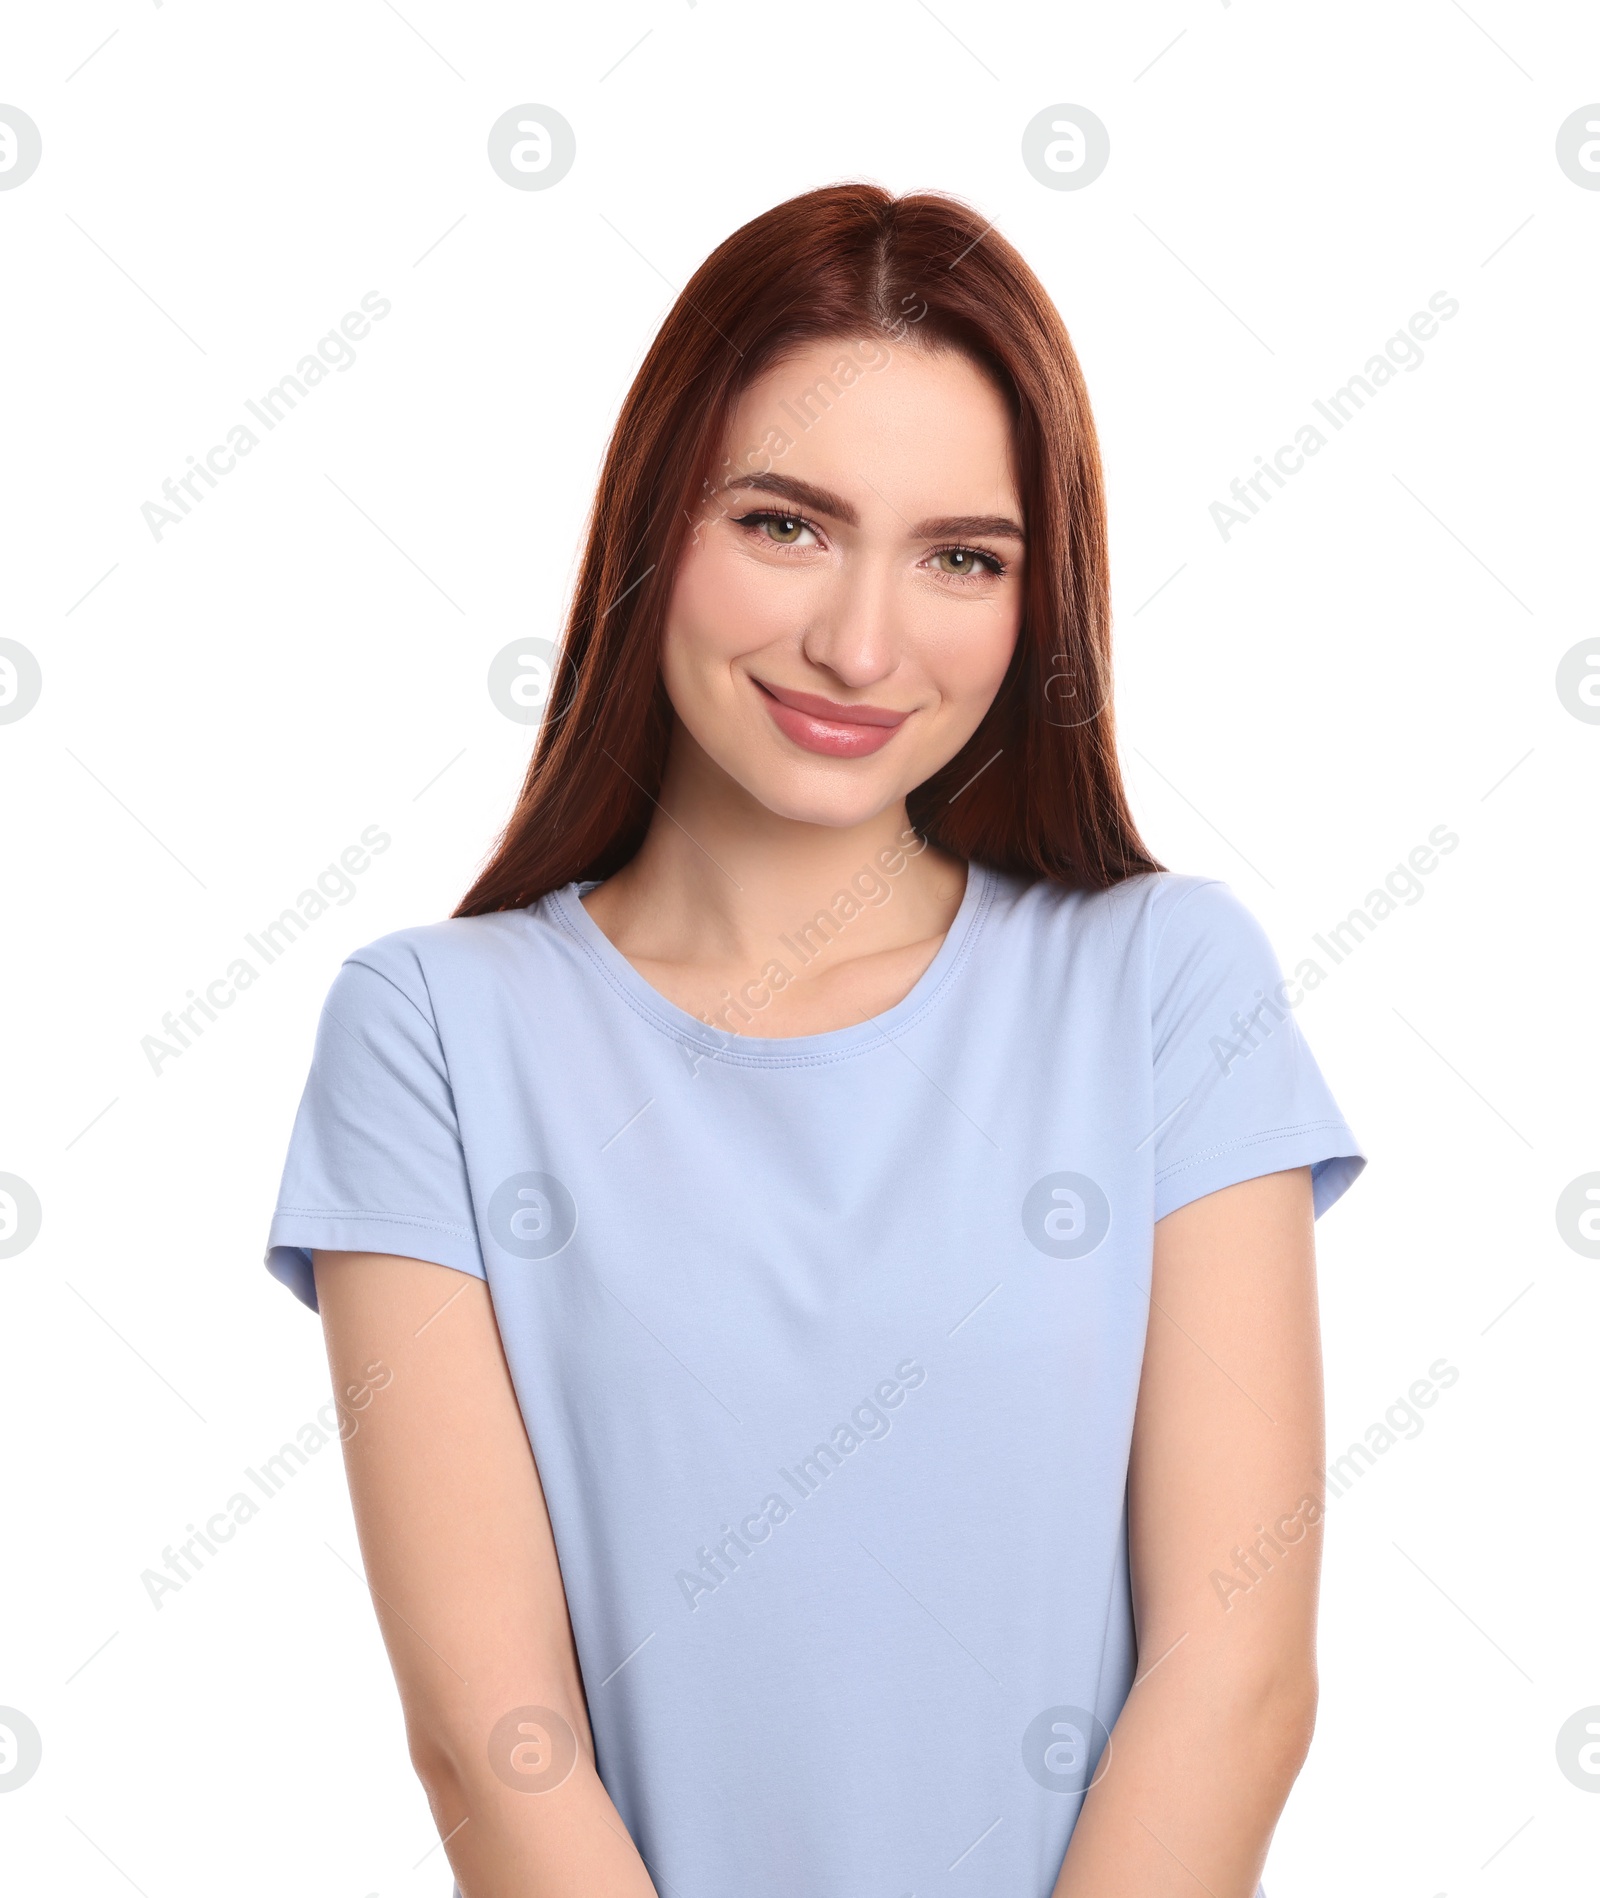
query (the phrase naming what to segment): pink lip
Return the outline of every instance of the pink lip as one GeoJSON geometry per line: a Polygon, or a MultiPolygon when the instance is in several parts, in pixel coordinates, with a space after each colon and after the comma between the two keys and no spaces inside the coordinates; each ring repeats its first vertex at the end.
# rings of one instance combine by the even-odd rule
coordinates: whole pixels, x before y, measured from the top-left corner
{"type": "Polygon", "coordinates": [[[792,741],[820,755],[851,758],[869,755],[883,747],[911,714],[871,705],[846,704],[815,695],[755,682],[777,727],[792,741]]]}
{"type": "Polygon", "coordinates": [[[755,678],[755,686],[765,700],[778,731],[809,752],[819,752],[826,757],[863,757],[881,751],[910,716],[909,712],[890,712],[887,706],[854,706],[810,693],[796,693],[784,685],[765,685],[755,678]]]}

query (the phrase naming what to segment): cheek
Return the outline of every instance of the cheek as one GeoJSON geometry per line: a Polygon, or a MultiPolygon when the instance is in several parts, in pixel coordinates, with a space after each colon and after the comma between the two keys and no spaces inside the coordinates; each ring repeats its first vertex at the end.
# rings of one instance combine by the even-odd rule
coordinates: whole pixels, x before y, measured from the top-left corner
{"type": "Polygon", "coordinates": [[[742,555],[714,528],[707,539],[687,550],[675,584],[665,630],[665,644],[675,663],[692,668],[697,662],[718,662],[764,647],[792,627],[794,615],[793,575],[776,574],[742,555]]]}
{"type": "Polygon", "coordinates": [[[952,706],[987,706],[1001,685],[1011,661],[1020,629],[1021,609],[1019,597],[996,600],[982,607],[965,604],[960,612],[936,615],[916,643],[919,665],[945,701],[952,706]]]}

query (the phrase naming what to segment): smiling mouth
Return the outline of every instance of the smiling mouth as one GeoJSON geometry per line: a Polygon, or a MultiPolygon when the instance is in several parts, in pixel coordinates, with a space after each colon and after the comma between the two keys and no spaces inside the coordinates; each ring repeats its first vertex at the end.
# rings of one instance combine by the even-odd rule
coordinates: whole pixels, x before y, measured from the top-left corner
{"type": "Polygon", "coordinates": [[[808,751],[825,756],[851,758],[869,755],[884,747],[911,714],[871,705],[847,704],[811,694],[754,682],[771,717],[782,734],[808,751]]]}

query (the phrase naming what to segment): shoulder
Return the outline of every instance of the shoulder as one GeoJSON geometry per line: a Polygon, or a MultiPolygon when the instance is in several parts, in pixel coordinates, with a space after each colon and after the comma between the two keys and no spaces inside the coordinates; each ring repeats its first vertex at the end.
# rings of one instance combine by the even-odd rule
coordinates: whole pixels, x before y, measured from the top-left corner
{"type": "Polygon", "coordinates": [[[1010,956],[1038,979],[1093,983],[1160,1017],[1190,1001],[1238,991],[1249,1001],[1257,985],[1277,979],[1276,953],[1255,914],[1224,880],[1163,870],[1141,874],[1100,890],[1074,890],[1053,882],[993,873],[994,928],[1010,956]]]}
{"type": "Polygon", "coordinates": [[[991,869],[993,907],[1002,923],[1021,930],[1041,932],[1068,931],[1076,935],[1101,930],[1125,943],[1141,935],[1153,952],[1166,940],[1221,939],[1259,927],[1248,908],[1226,883],[1215,878],[1168,871],[1141,873],[1101,890],[1074,889],[1045,878],[1031,879],[991,869]]]}
{"type": "Polygon", "coordinates": [[[1226,950],[1256,946],[1266,940],[1265,931],[1254,913],[1227,882],[1217,878],[1170,873],[1144,880],[1159,886],[1151,891],[1150,908],[1152,953],[1156,956],[1182,955],[1195,949],[1226,950]]]}
{"type": "Polygon", "coordinates": [[[1284,1015],[1282,972],[1275,946],[1255,913],[1226,882],[1216,878],[1172,877],[1154,899],[1147,959],[1150,1010],[1159,1049],[1169,1036],[1179,1040],[1199,1022],[1215,1032],[1264,1005],[1269,993],[1279,999],[1272,1005],[1279,1020],[1284,1015]]]}
{"type": "Polygon", "coordinates": [[[394,930],[350,951],[338,970],[329,993],[329,1001],[344,1000],[377,1010],[393,1006],[396,996],[432,1020],[436,1001],[464,985],[473,987],[528,938],[530,912],[519,910],[472,917],[453,917],[394,930]]]}

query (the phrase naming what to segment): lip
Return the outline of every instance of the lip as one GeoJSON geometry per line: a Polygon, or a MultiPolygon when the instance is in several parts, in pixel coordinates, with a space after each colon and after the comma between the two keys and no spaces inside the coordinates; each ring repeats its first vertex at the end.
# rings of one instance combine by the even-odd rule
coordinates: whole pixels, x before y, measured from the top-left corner
{"type": "Polygon", "coordinates": [[[777,728],[788,738],[805,749],[821,755],[848,758],[868,756],[885,746],[911,713],[865,704],[850,704],[753,680],[777,728]]]}

